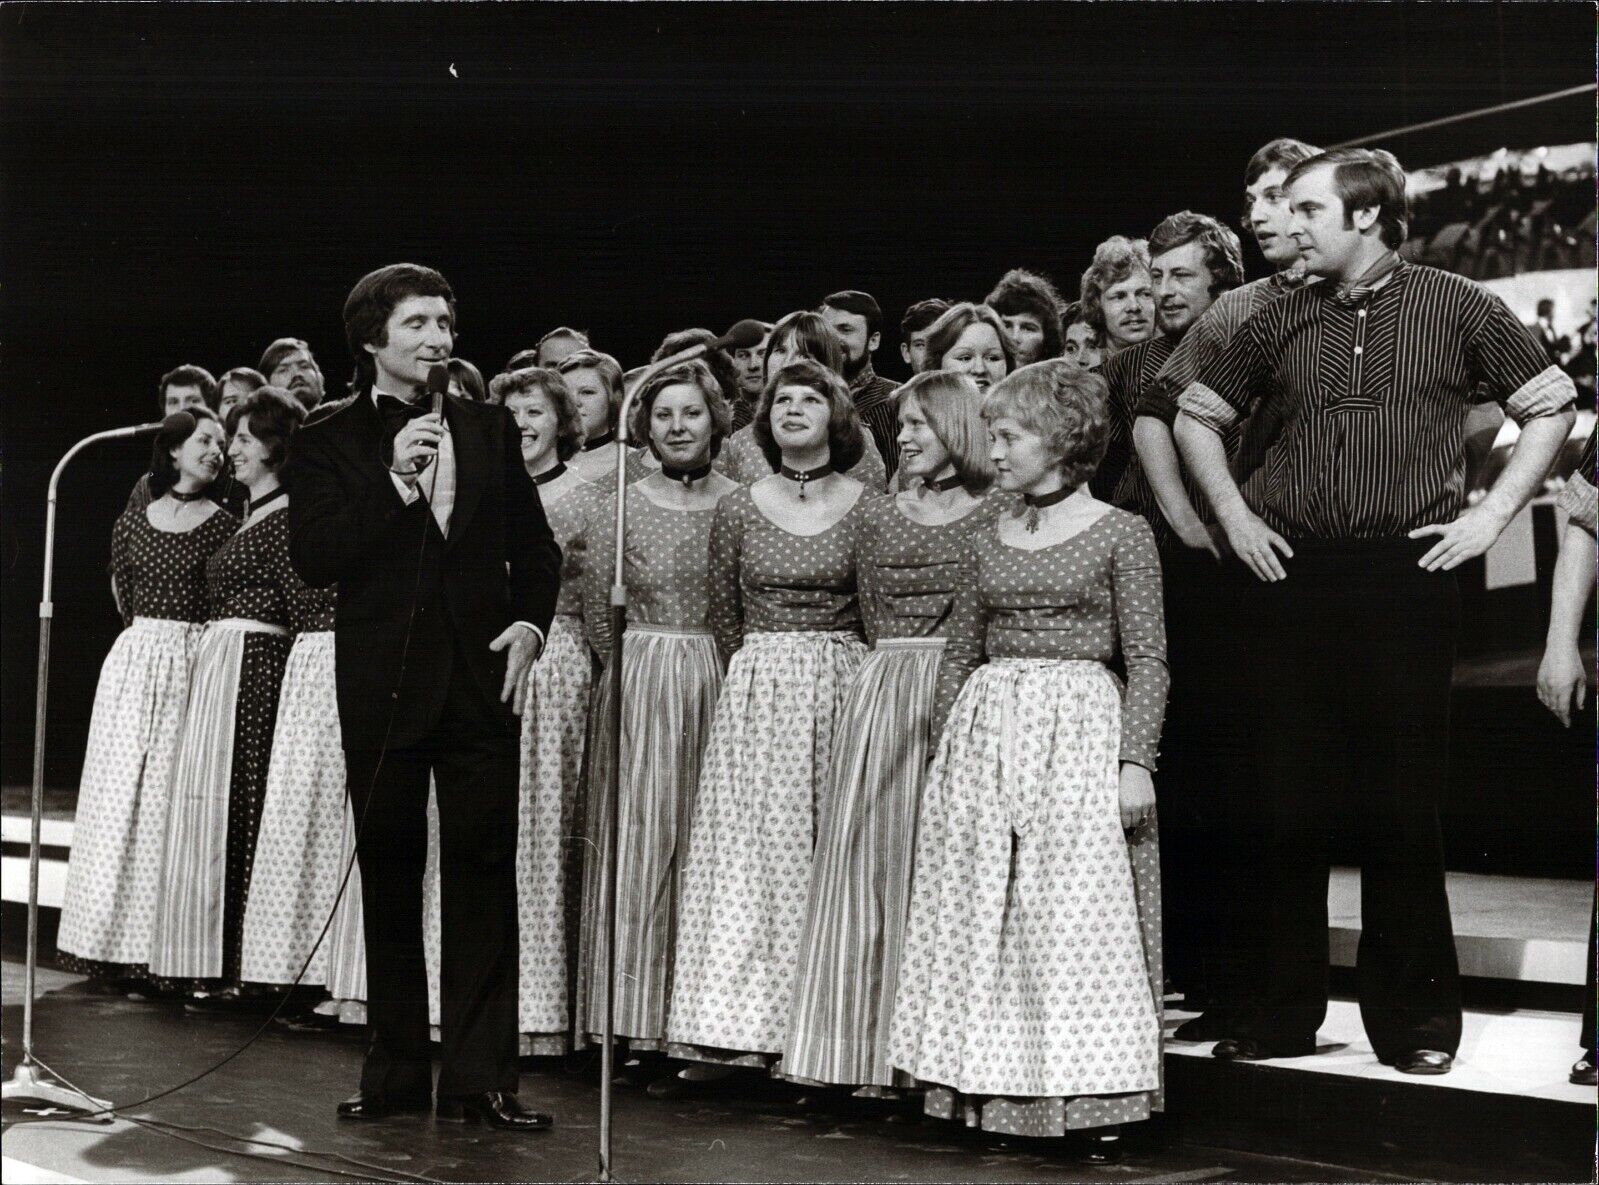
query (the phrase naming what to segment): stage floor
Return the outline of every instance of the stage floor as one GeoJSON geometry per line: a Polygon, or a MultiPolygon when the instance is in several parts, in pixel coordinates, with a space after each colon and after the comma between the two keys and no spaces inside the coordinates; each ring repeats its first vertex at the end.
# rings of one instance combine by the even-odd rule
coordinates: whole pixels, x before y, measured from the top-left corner
{"type": "MultiPolygon", "coordinates": [[[[933,1119],[902,1127],[820,1106],[799,1107],[793,1088],[756,1081],[751,1086],[700,1100],[662,1102],[631,1089],[616,1091],[615,1173],[620,1181],[1116,1181],[1344,1182],[1401,1180],[1383,1173],[1182,1145],[1158,1121],[1131,1135],[1127,1163],[1112,1168],[1088,1169],[1052,1152],[1051,1143],[970,1135],[933,1119]]],[[[572,1074],[556,1067],[523,1072],[522,1097],[556,1114],[558,1126],[545,1136],[514,1137],[420,1120],[364,1125],[339,1124],[332,1108],[356,1083],[361,1046],[354,1035],[294,1034],[272,1027],[253,1048],[219,1073],[139,1114],[198,1127],[207,1125],[304,1149],[325,1150],[441,1180],[577,1181],[594,1179],[598,1073],[572,1074]]],[[[180,1008],[88,994],[77,977],[42,970],[35,1044],[41,1058],[91,1091],[118,1100],[135,1099],[175,1083],[217,1060],[246,1039],[256,1024],[244,1016],[188,1016],[180,1008]]],[[[210,1152],[122,1120],[109,1125],[76,1124],[25,1114],[23,1106],[5,1104],[5,1181],[198,1182],[337,1179],[330,1173],[210,1152]]],[[[7,960],[4,969],[4,1072],[8,1077],[17,1060],[21,1018],[21,967],[7,960]]],[[[195,1132],[196,1138],[219,1144],[216,1132],[195,1132]]],[[[356,1173],[350,1164],[321,1162],[356,1173]]]]}

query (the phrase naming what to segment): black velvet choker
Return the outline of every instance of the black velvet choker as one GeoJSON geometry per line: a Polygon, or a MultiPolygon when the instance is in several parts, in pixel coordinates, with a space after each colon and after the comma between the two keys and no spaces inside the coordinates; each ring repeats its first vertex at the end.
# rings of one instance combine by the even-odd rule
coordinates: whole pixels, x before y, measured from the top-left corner
{"type": "Polygon", "coordinates": [[[795,481],[800,485],[798,495],[801,500],[806,498],[806,486],[808,482],[819,480],[835,471],[830,463],[810,470],[797,470],[785,464],[780,464],[779,473],[787,479],[795,481]]]}
{"type": "Polygon", "coordinates": [[[712,465],[708,460],[704,465],[689,469],[682,469],[662,462],[661,473],[670,480],[680,482],[686,486],[708,476],[712,470],[712,465]]]}
{"type": "Polygon", "coordinates": [[[943,493],[955,488],[963,483],[962,477],[957,473],[941,479],[924,479],[924,487],[932,492],[943,493]]]}
{"type": "Polygon", "coordinates": [[[581,447],[582,451],[586,452],[595,450],[613,442],[615,438],[614,431],[609,431],[591,440],[586,440],[581,447]]]}
{"type": "Polygon", "coordinates": [[[206,489],[202,488],[189,492],[179,491],[175,486],[167,490],[167,494],[176,501],[182,503],[188,503],[197,501],[206,496],[206,489]]]}
{"type": "Polygon", "coordinates": [[[535,486],[541,486],[557,479],[567,471],[566,463],[558,461],[556,465],[532,478],[535,486]]]}
{"type": "Polygon", "coordinates": [[[1040,510],[1061,503],[1074,492],[1073,488],[1064,486],[1048,494],[1040,495],[1023,494],[1023,498],[1026,508],[1024,525],[1029,532],[1036,532],[1038,528],[1040,510]]]}

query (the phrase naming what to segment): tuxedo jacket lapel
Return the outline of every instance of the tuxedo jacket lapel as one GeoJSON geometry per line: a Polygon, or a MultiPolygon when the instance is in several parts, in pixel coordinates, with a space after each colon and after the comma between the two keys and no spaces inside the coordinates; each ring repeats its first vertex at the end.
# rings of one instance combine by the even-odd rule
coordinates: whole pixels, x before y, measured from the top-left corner
{"type": "Polygon", "coordinates": [[[491,462],[487,423],[452,396],[446,396],[444,414],[451,434],[455,457],[455,503],[451,514],[448,540],[460,539],[467,528],[480,500],[488,478],[488,466],[491,462]]]}

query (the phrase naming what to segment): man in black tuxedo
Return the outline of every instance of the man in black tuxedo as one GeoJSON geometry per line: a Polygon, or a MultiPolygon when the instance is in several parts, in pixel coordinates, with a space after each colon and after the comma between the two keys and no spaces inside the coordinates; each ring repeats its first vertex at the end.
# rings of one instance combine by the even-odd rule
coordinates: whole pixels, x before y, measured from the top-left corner
{"type": "Polygon", "coordinates": [[[360,279],[345,304],[346,337],[357,368],[352,398],[296,434],[289,458],[291,561],[309,585],[339,587],[335,635],[338,703],[352,804],[357,817],[368,964],[370,1040],[358,1095],[339,1106],[340,1118],[372,1119],[432,1105],[428,1007],[421,915],[429,774],[437,784],[441,845],[443,1058],[437,1089],[438,1117],[525,1131],[549,1127],[550,1117],[524,1110],[516,1100],[518,927],[514,880],[519,732],[526,673],[542,647],[558,593],[560,552],[522,462],[518,432],[504,408],[444,397],[442,416],[430,412],[427,372],[452,352],[454,296],[442,274],[424,267],[396,263],[360,279]]]}

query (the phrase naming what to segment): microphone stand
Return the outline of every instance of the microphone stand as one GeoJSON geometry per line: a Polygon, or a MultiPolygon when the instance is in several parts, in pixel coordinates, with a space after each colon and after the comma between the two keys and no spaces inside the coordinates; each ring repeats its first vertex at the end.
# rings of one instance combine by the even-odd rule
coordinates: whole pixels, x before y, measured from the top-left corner
{"type": "Polygon", "coordinates": [[[33,1029],[37,963],[38,907],[50,642],[53,613],[53,556],[59,481],[66,466],[80,452],[92,444],[108,440],[127,438],[162,428],[160,423],[153,423],[92,434],[76,443],[58,462],[49,481],[47,495],[43,582],[39,612],[39,644],[36,688],[29,858],[29,873],[22,1059],[9,1080],[0,1085],[0,1093],[5,1099],[22,1098],[37,1100],[55,1106],[87,1110],[96,1122],[111,1123],[111,1104],[55,1080],[55,1074],[35,1059],[33,1049],[33,1029]]]}

